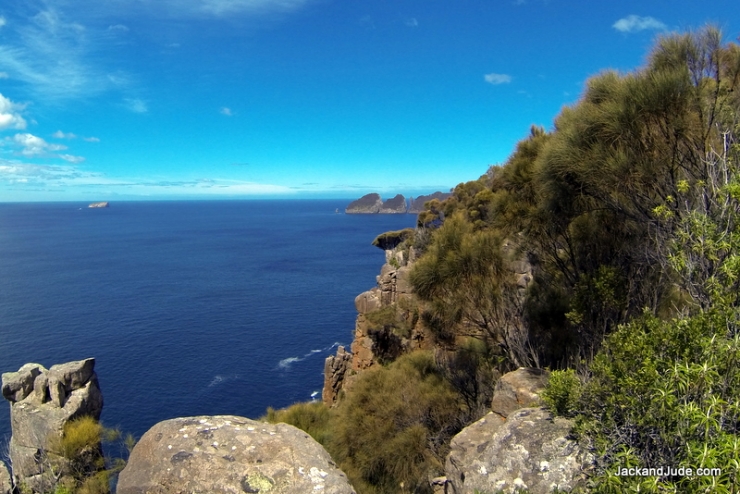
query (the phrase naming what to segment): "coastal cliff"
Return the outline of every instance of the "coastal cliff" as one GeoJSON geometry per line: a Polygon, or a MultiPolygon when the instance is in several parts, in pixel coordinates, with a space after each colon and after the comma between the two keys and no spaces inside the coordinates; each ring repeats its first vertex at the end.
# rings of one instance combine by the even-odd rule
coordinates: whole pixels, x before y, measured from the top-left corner
{"type": "Polygon", "coordinates": [[[391,198],[384,201],[378,193],[370,193],[350,203],[344,211],[348,214],[402,214],[407,213],[418,214],[425,210],[425,203],[432,200],[442,201],[451,196],[451,193],[445,193],[437,191],[432,194],[419,196],[416,198],[411,197],[407,200],[402,194],[398,194],[391,198]]]}
{"type": "Polygon", "coordinates": [[[383,204],[383,202],[379,194],[375,193],[370,193],[350,203],[345,210],[345,213],[350,214],[374,214],[379,212],[383,204]]]}

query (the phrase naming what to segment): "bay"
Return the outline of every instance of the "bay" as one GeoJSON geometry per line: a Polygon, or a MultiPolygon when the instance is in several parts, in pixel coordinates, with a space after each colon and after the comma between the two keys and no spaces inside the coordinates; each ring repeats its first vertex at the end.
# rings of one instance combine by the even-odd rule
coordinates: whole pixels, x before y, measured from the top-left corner
{"type": "MultiPolygon", "coordinates": [[[[355,316],[354,296],[373,286],[385,254],[369,244],[378,233],[414,226],[415,215],[337,215],[351,200],[333,200],[117,202],[105,209],[88,209],[86,204],[66,203],[0,204],[0,372],[14,371],[29,361],[47,366],[94,356],[105,403],[102,422],[139,436],[156,423],[167,418],[205,414],[233,414],[257,418],[270,406],[279,407],[321,396],[323,361],[340,344],[351,344],[355,316]]],[[[0,439],[10,437],[8,406],[0,406],[0,439]]]]}

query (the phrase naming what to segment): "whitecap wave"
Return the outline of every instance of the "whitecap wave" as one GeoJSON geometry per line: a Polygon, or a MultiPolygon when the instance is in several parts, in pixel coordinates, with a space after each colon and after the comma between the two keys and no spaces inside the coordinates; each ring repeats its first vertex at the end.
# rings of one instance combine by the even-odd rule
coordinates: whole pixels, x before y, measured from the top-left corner
{"type": "Polygon", "coordinates": [[[304,360],[305,358],[306,357],[300,358],[302,357],[290,357],[288,358],[282,359],[278,364],[278,368],[283,369],[285,369],[289,368],[292,363],[304,360]]]}
{"type": "Polygon", "coordinates": [[[325,348],[321,349],[313,349],[308,352],[302,356],[290,357],[280,360],[278,364],[277,368],[283,370],[288,370],[292,364],[296,362],[300,362],[316,354],[328,352],[341,345],[341,342],[336,342],[331,345],[325,348]]]}
{"type": "Polygon", "coordinates": [[[227,381],[239,379],[239,376],[235,374],[234,375],[230,375],[226,376],[222,375],[215,375],[212,379],[208,385],[209,388],[217,386],[227,381]]]}

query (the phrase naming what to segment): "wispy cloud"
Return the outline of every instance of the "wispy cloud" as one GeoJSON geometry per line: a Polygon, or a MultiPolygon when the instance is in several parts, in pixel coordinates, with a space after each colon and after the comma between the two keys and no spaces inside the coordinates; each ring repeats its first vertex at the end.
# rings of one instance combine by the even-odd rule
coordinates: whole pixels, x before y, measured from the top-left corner
{"type": "Polygon", "coordinates": [[[52,138],[53,137],[57,139],[74,139],[77,137],[76,134],[72,133],[66,133],[60,130],[58,130],[52,134],[52,138]]]}
{"type": "Polygon", "coordinates": [[[307,0],[185,0],[169,0],[170,4],[180,8],[185,4],[185,6],[190,5],[192,10],[196,12],[202,12],[217,15],[223,15],[240,12],[256,14],[279,11],[280,12],[287,12],[295,10],[301,7],[309,1],[307,0]]]}
{"type": "Polygon", "coordinates": [[[96,142],[94,143],[100,142],[100,139],[97,137],[90,136],[92,137],[83,137],[82,139],[87,142],[96,142]]]}
{"type": "Polygon", "coordinates": [[[124,33],[129,31],[129,29],[126,25],[120,24],[116,24],[114,25],[109,25],[107,29],[109,32],[124,33]]]}
{"type": "Polygon", "coordinates": [[[611,26],[618,31],[625,33],[631,33],[646,30],[666,30],[667,26],[662,22],[652,17],[643,17],[635,15],[630,15],[621,19],[620,19],[611,26]]]}
{"type": "Polygon", "coordinates": [[[222,107],[219,111],[222,115],[229,116],[233,116],[233,113],[231,109],[227,107],[222,107]]]}
{"type": "Polygon", "coordinates": [[[66,150],[66,146],[58,144],[49,143],[42,138],[29,133],[20,133],[10,137],[5,137],[6,142],[10,143],[19,150],[19,153],[27,157],[40,156],[47,156],[57,151],[66,150]]]}
{"type": "Polygon", "coordinates": [[[84,157],[67,154],[60,154],[59,157],[60,158],[68,162],[73,163],[80,163],[86,160],[85,159],[84,157]]]}
{"type": "Polygon", "coordinates": [[[512,81],[512,77],[507,74],[490,73],[485,75],[484,76],[484,80],[490,84],[497,85],[509,83],[512,81]]]}
{"type": "Polygon", "coordinates": [[[0,28],[1,28],[6,25],[6,19],[2,16],[0,16],[0,28]]]}
{"type": "Polygon", "coordinates": [[[7,79],[9,78],[9,74],[6,72],[0,72],[0,79],[7,79]]]}
{"type": "Polygon", "coordinates": [[[138,98],[125,98],[124,101],[127,108],[131,111],[135,113],[144,113],[148,112],[148,106],[146,102],[138,98]]]}
{"type": "Polygon", "coordinates": [[[0,183],[11,184],[27,184],[35,186],[57,186],[74,181],[86,176],[89,178],[95,174],[87,173],[83,173],[75,167],[64,165],[39,165],[10,160],[0,159],[0,183]]]}
{"type": "Polygon", "coordinates": [[[419,24],[417,19],[415,18],[409,18],[404,21],[405,25],[409,27],[418,27],[419,24]]]}
{"type": "Polygon", "coordinates": [[[37,191],[64,190],[72,194],[76,192],[88,194],[93,190],[97,194],[127,194],[143,196],[212,196],[277,195],[295,193],[289,187],[270,184],[212,178],[204,178],[193,180],[144,180],[136,178],[118,177],[110,177],[98,172],[88,171],[74,165],[79,157],[69,156],[69,165],[34,164],[0,158],[0,186],[13,186],[15,190],[37,191]]]}
{"type": "Polygon", "coordinates": [[[9,99],[0,94],[0,130],[7,129],[16,129],[18,130],[25,129],[27,124],[25,120],[19,113],[25,106],[13,102],[9,99]]]}
{"type": "Polygon", "coordinates": [[[54,99],[83,96],[100,92],[107,87],[106,76],[87,60],[91,47],[87,31],[81,24],[69,21],[61,11],[52,8],[39,11],[24,22],[16,22],[6,27],[11,35],[4,38],[4,43],[0,44],[0,64],[14,79],[28,84],[39,97],[54,99]]]}

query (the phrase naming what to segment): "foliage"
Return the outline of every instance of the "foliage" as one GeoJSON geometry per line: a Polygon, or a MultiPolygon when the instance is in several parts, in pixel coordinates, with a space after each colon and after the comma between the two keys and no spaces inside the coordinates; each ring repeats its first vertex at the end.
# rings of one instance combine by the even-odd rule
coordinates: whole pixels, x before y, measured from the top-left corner
{"type": "Polygon", "coordinates": [[[458,345],[454,352],[441,352],[437,357],[437,361],[440,371],[458,395],[458,401],[461,405],[459,420],[465,424],[473,422],[487,413],[491,404],[495,383],[495,370],[501,365],[500,357],[495,355],[492,348],[484,341],[471,338],[458,345]]]}
{"type": "Polygon", "coordinates": [[[416,352],[402,357],[387,367],[371,369],[360,375],[345,399],[338,408],[333,439],[330,444],[330,451],[359,492],[372,493],[424,492],[430,471],[441,472],[448,441],[461,427],[457,420],[459,409],[456,395],[440,374],[432,356],[424,352],[416,352]]]}
{"type": "Polygon", "coordinates": [[[321,402],[309,402],[305,403],[299,403],[292,405],[286,409],[276,410],[271,407],[267,409],[267,414],[261,419],[271,423],[286,423],[294,426],[306,432],[315,440],[326,447],[331,436],[332,418],[331,412],[328,407],[321,402]]]}
{"type": "MultiPolygon", "coordinates": [[[[666,36],[658,41],[644,68],[625,75],[609,70],[590,79],[580,100],[557,116],[553,132],[534,126],[504,165],[491,167],[482,178],[456,186],[451,197],[428,211],[428,216],[445,220],[441,227],[433,231],[425,253],[417,264],[414,287],[430,307],[426,319],[437,333],[448,340],[476,329],[501,346],[512,365],[537,364],[558,367],[592,359],[606,335],[647,309],[666,318],[692,310],[690,301],[706,305],[708,294],[699,293],[706,279],[737,294],[737,275],[716,272],[715,265],[727,253],[724,244],[734,227],[723,214],[728,199],[735,203],[740,186],[728,180],[727,170],[737,163],[738,151],[734,139],[740,105],[740,49],[734,44],[723,44],[720,31],[710,26],[696,33],[666,36]],[[506,262],[526,254],[534,266],[534,280],[523,297],[510,296],[517,290],[507,285],[506,262]],[[672,241],[692,223],[699,228],[702,217],[713,220],[694,239],[695,251],[684,259],[671,252],[672,241]],[[460,282],[454,279],[455,270],[461,273],[460,282]],[[724,187],[724,197],[714,193],[724,187]],[[472,254],[479,262],[468,262],[472,254]]],[[[424,212],[419,224],[429,224],[424,212]]]]}
{"type": "Polygon", "coordinates": [[[622,492],[629,489],[650,492],[736,492],[740,477],[740,322],[738,287],[740,268],[740,214],[737,135],[737,98],[728,94],[722,97],[724,64],[729,60],[736,82],[740,69],[740,56],[736,47],[721,49],[717,32],[710,29],[698,35],[664,39],[654,54],[652,62],[663,67],[683,67],[689,87],[710,88],[715,102],[713,124],[704,137],[704,155],[697,163],[703,174],[677,180],[674,192],[653,208],[656,237],[660,239],[656,251],[662,269],[673,273],[673,279],[693,303],[685,307],[680,317],[661,321],[648,311],[606,338],[602,351],[591,364],[592,377],[584,391],[579,429],[593,438],[599,457],[598,474],[592,479],[595,492],[622,492]],[[631,467],[718,468],[715,476],[698,476],[676,472],[648,477],[617,476],[618,469],[631,467]],[[725,106],[734,97],[734,107],[725,106]]]}
{"type": "Polygon", "coordinates": [[[619,492],[641,486],[652,492],[730,492],[740,481],[740,341],[740,329],[737,310],[717,308],[688,318],[662,322],[649,314],[623,327],[607,338],[603,350],[594,361],[591,369],[593,376],[585,388],[582,406],[581,430],[594,438],[599,458],[599,474],[594,480],[594,488],[600,492],[619,492]],[[660,478],[620,477],[615,475],[619,467],[661,467],[722,468],[722,474],[716,477],[678,476],[660,478]]]}
{"type": "MultiPolygon", "coordinates": [[[[53,483],[48,487],[56,494],[97,494],[110,492],[110,479],[125,466],[127,454],[122,451],[120,457],[105,457],[102,447],[103,443],[114,445],[121,441],[121,433],[116,429],[106,428],[91,416],[80,416],[65,423],[61,436],[53,436],[49,438],[47,451],[40,460],[45,464],[44,468],[53,474],[53,483]]],[[[129,433],[123,442],[129,453],[136,441],[129,433]]]]}
{"type": "Polygon", "coordinates": [[[410,228],[407,228],[402,230],[385,232],[385,233],[379,235],[373,240],[372,245],[380,248],[384,250],[389,250],[393,249],[403,242],[413,237],[414,235],[414,229],[410,228]]]}
{"type": "Polygon", "coordinates": [[[62,456],[70,460],[80,456],[86,451],[98,448],[101,442],[103,430],[103,426],[91,416],[83,416],[66,423],[63,430],[63,434],[59,446],[59,451],[62,456]]]}
{"type": "Polygon", "coordinates": [[[478,230],[459,212],[450,216],[434,235],[434,239],[424,256],[415,263],[410,274],[410,282],[419,298],[428,303],[425,321],[441,340],[447,335],[455,334],[488,339],[501,348],[513,367],[531,364],[528,336],[520,324],[521,307],[517,303],[517,293],[510,276],[506,269],[501,248],[501,238],[492,230],[478,230]]]}
{"type": "MultiPolygon", "coordinates": [[[[399,338],[408,338],[419,317],[418,309],[413,302],[405,298],[401,298],[395,303],[367,313],[365,315],[370,333],[390,333],[399,338]]],[[[395,355],[394,351],[389,352],[395,355]]],[[[400,345],[400,341],[396,344],[400,345]]]]}
{"type": "Polygon", "coordinates": [[[574,369],[567,369],[565,370],[556,370],[551,373],[546,387],[541,394],[541,398],[550,411],[557,416],[568,416],[573,414],[577,409],[578,403],[581,393],[581,383],[574,369]]]}
{"type": "Polygon", "coordinates": [[[573,371],[555,372],[544,397],[556,413],[579,415],[580,432],[593,435],[599,462],[593,489],[603,492],[634,490],[657,492],[737,492],[740,439],[737,308],[740,304],[740,144],[740,46],[724,42],[719,30],[710,27],[691,33],[660,37],[644,68],[625,75],[609,70],[590,79],[580,101],[561,112],[551,133],[534,126],[504,165],[491,167],[481,179],[458,185],[449,199],[435,207],[444,223],[430,233],[428,247],[412,271],[411,284],[427,306],[422,320],[447,346],[469,335],[502,349],[510,365],[519,362],[539,363],[557,368],[590,365],[591,379],[582,386],[573,371]],[[720,477],[619,477],[613,474],[618,466],[723,467],[720,477]],[[525,255],[532,264],[534,280],[518,298],[507,264],[525,255]]]}

